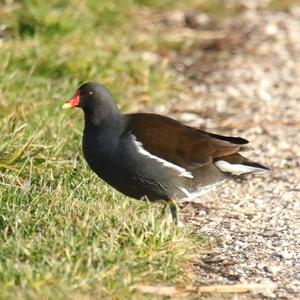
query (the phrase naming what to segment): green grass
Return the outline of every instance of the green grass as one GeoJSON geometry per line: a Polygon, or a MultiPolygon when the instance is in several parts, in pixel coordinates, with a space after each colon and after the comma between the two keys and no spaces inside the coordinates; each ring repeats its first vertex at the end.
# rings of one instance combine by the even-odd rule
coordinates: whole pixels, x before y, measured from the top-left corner
{"type": "Polygon", "coordinates": [[[187,229],[177,229],[160,215],[160,207],[127,198],[115,191],[95,176],[88,168],[81,154],[82,113],[78,111],[62,111],[61,106],[75,91],[79,84],[85,81],[99,81],[109,86],[123,110],[134,110],[135,105],[150,101],[164,101],[175,96],[180,88],[176,81],[176,74],[165,64],[143,60],[143,52],[155,49],[159,43],[151,35],[147,37],[137,25],[139,20],[138,12],[146,6],[151,9],[161,9],[178,1],[83,1],[25,0],[21,1],[10,1],[0,6],[0,18],[8,33],[8,38],[0,43],[0,267],[0,299],[32,298],[36,299],[87,298],[141,299],[140,292],[131,290],[131,286],[138,283],[179,285],[190,283],[188,268],[191,259],[201,246],[201,238],[196,237],[187,229]],[[141,34],[145,43],[139,43],[141,34]]]}
{"type": "Polygon", "coordinates": [[[269,6],[271,9],[278,10],[287,10],[292,6],[297,4],[298,6],[300,3],[300,1],[298,0],[271,0],[269,4],[269,6]]]}

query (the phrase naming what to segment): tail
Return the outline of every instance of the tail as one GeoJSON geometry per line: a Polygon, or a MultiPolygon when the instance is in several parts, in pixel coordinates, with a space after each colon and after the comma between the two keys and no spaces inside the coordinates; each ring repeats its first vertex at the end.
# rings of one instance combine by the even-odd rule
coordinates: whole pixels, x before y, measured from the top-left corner
{"type": "Polygon", "coordinates": [[[271,169],[248,159],[237,153],[231,155],[215,158],[213,163],[202,166],[192,171],[194,179],[192,180],[189,178],[185,178],[181,188],[179,188],[180,192],[178,199],[185,199],[185,201],[198,202],[195,199],[229,178],[235,175],[239,175],[248,173],[261,172],[265,172],[271,169]]]}
{"type": "Polygon", "coordinates": [[[230,173],[233,175],[239,175],[248,173],[263,172],[270,170],[269,168],[248,159],[237,153],[228,156],[220,157],[215,159],[214,164],[223,172],[230,173]]]}

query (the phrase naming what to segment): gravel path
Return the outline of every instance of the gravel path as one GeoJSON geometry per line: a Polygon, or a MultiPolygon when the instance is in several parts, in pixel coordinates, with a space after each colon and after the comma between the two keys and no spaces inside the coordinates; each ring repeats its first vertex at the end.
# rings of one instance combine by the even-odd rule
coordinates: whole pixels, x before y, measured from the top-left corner
{"type": "Polygon", "coordinates": [[[250,140],[253,150],[247,153],[248,157],[273,168],[269,174],[262,176],[246,176],[240,179],[229,181],[221,187],[199,199],[197,204],[187,205],[183,210],[186,220],[196,226],[201,234],[209,236],[212,241],[212,247],[195,263],[197,271],[196,283],[200,285],[217,284],[258,283],[275,284],[276,288],[262,293],[248,294],[245,299],[273,298],[278,299],[300,299],[300,52],[300,7],[293,7],[287,12],[273,12],[266,10],[246,9],[237,16],[218,20],[210,31],[210,18],[201,14],[176,12],[163,16],[166,29],[188,33],[193,41],[191,47],[180,53],[169,53],[168,59],[180,74],[184,74],[181,80],[190,87],[191,93],[181,95],[181,99],[155,108],[157,112],[170,115],[193,126],[198,126],[221,134],[238,135],[250,140]]]}

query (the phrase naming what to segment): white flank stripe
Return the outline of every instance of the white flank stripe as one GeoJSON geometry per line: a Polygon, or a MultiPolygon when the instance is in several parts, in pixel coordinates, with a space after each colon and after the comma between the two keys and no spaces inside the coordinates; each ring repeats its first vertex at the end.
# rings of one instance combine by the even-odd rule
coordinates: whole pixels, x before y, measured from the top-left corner
{"type": "Polygon", "coordinates": [[[246,174],[244,173],[259,172],[264,171],[263,169],[246,165],[238,164],[232,164],[226,161],[220,160],[216,162],[215,163],[215,164],[221,171],[226,172],[232,173],[232,174],[237,175],[246,174]]]}
{"type": "Polygon", "coordinates": [[[186,196],[188,198],[192,198],[193,196],[193,194],[189,192],[186,188],[182,187],[180,188],[179,188],[186,196]]]}
{"type": "Polygon", "coordinates": [[[199,197],[207,193],[208,192],[213,190],[218,186],[222,184],[223,184],[226,179],[226,177],[224,180],[202,187],[200,187],[198,191],[194,192],[189,192],[186,188],[182,187],[179,188],[186,196],[187,197],[180,200],[184,201],[193,202],[194,199],[199,197]]]}
{"type": "Polygon", "coordinates": [[[139,153],[146,156],[159,162],[164,166],[172,169],[177,171],[179,174],[178,176],[186,177],[190,178],[194,178],[191,172],[189,172],[183,168],[179,166],[167,161],[152,154],[143,148],[143,144],[141,142],[137,141],[136,137],[133,135],[131,135],[134,143],[136,146],[139,153]]]}

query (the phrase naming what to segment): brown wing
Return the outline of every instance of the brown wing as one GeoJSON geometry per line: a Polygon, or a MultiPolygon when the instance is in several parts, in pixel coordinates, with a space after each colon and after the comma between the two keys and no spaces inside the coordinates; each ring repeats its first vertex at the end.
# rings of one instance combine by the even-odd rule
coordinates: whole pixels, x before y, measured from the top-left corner
{"type": "Polygon", "coordinates": [[[214,134],[190,127],[170,118],[161,115],[141,113],[126,115],[127,126],[126,127],[126,132],[131,132],[147,151],[154,155],[185,168],[195,168],[212,162],[214,158],[222,157],[236,153],[240,150],[241,145],[248,143],[248,141],[244,139],[236,137],[228,137],[214,134]]]}

